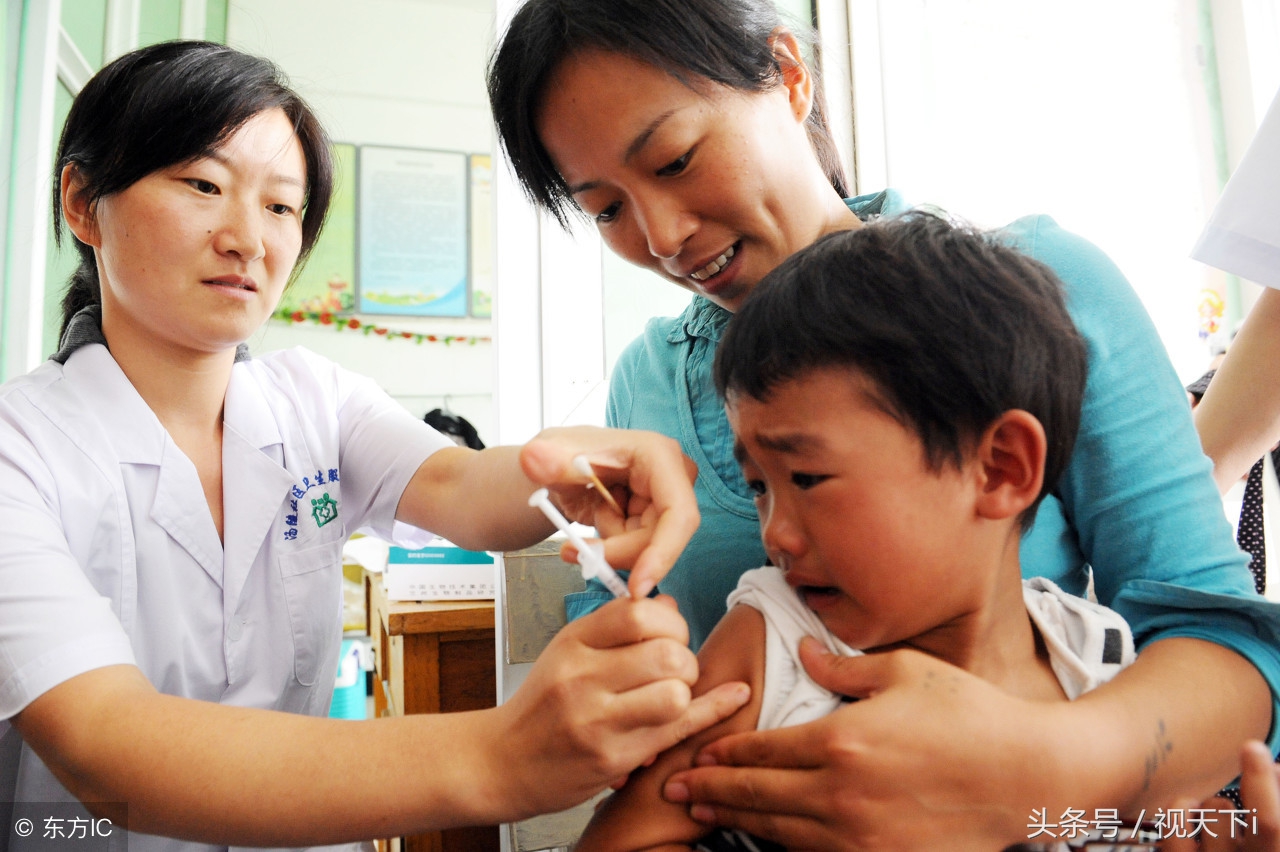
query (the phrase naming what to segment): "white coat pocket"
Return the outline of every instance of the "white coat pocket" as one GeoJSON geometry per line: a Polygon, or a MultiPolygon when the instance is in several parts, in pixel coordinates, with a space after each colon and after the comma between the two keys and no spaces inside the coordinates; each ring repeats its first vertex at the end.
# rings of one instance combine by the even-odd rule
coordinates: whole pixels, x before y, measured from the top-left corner
{"type": "Polygon", "coordinates": [[[337,651],[340,645],[342,626],[341,552],[343,540],[337,540],[278,557],[294,645],[294,674],[299,683],[305,686],[313,686],[321,671],[327,672],[327,677],[335,677],[337,651]]]}

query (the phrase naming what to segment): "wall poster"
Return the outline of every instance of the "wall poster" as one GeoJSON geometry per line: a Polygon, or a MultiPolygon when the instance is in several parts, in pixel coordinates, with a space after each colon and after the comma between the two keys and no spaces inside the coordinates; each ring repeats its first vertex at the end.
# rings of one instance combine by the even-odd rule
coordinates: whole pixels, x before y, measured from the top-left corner
{"type": "Polygon", "coordinates": [[[457,317],[467,316],[469,251],[468,222],[469,164],[467,154],[408,149],[362,146],[359,150],[359,313],[457,317]]]}

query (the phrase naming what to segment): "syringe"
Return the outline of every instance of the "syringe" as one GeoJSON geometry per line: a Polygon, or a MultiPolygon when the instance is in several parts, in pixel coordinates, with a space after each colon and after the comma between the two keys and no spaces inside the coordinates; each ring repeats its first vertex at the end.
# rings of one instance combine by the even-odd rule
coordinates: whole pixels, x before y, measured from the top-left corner
{"type": "Polygon", "coordinates": [[[530,506],[539,508],[556,527],[567,536],[569,540],[578,550],[578,560],[585,580],[596,576],[615,597],[631,597],[626,584],[605,559],[603,553],[603,544],[590,545],[575,532],[570,524],[551,502],[547,488],[540,488],[533,493],[529,499],[530,506]]]}

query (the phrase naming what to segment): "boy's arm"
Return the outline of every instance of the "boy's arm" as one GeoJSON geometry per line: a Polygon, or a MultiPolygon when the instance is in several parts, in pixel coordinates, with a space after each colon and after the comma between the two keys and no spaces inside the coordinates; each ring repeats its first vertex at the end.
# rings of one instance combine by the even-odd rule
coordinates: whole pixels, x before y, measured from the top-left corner
{"type": "Polygon", "coordinates": [[[693,757],[702,746],[727,734],[754,729],[760,712],[764,677],[765,623],[762,615],[751,606],[741,605],[731,608],[705,642],[698,655],[700,674],[693,690],[695,697],[721,683],[743,681],[751,685],[751,700],[731,717],[661,753],[653,764],[633,772],[624,786],[601,804],[574,852],[626,852],[687,847],[707,833],[708,827],[691,820],[687,807],[664,801],[660,789],[672,773],[692,767],[693,757]]]}

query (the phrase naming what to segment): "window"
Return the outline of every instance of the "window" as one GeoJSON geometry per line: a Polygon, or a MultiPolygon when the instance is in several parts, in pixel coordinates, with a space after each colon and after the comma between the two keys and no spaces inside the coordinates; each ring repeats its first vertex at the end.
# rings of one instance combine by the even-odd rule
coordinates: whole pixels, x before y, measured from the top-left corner
{"type": "MultiPolygon", "coordinates": [[[[1022,215],[1044,213],[1100,246],[1125,272],[1154,319],[1179,374],[1190,379],[1203,371],[1210,349],[1199,333],[1202,290],[1221,286],[1221,277],[1188,256],[1228,173],[1211,6],[1194,0],[891,0],[852,0],[850,25],[854,36],[855,127],[860,152],[883,150],[859,178],[879,176],[913,202],[935,204],[979,226],[1000,226],[1022,215]],[[859,28],[876,27],[875,50],[859,52],[859,28]]],[[[1258,0],[1254,16],[1275,8],[1273,0],[1258,0]]],[[[877,189],[862,180],[860,191],[877,189]]]]}

